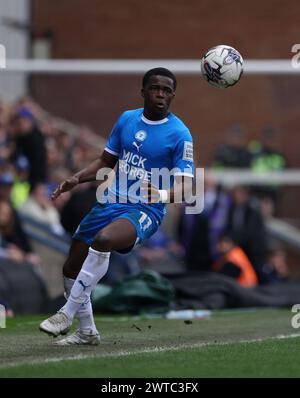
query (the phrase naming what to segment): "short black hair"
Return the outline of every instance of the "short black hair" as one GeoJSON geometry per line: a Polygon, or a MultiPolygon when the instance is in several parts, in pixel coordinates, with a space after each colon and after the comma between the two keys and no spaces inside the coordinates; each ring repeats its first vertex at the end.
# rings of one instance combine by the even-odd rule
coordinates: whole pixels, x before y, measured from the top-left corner
{"type": "Polygon", "coordinates": [[[174,74],[169,70],[165,68],[161,67],[159,67],[151,69],[145,73],[142,83],[143,87],[145,87],[149,80],[151,76],[165,76],[171,78],[173,81],[174,90],[176,90],[177,84],[177,80],[174,74]]]}

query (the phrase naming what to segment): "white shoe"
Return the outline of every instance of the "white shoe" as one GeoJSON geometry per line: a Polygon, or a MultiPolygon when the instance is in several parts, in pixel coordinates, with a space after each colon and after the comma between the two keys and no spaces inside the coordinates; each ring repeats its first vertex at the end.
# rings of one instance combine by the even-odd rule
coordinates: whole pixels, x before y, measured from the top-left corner
{"type": "Polygon", "coordinates": [[[67,334],[71,327],[72,323],[68,318],[63,312],[59,312],[45,320],[40,324],[39,329],[44,332],[55,337],[59,335],[63,335],[67,334]]]}
{"type": "Polygon", "coordinates": [[[82,332],[78,329],[73,333],[69,336],[65,338],[54,343],[54,344],[59,346],[80,345],[91,345],[96,346],[94,345],[99,345],[100,341],[100,336],[98,333],[94,334],[86,334],[82,332]]]}

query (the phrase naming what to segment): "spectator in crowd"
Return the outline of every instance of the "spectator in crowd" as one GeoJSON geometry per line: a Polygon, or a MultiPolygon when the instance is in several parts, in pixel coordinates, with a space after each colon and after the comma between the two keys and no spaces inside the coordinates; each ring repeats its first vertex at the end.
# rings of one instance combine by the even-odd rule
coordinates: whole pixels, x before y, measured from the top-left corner
{"type": "Polygon", "coordinates": [[[206,271],[210,270],[212,258],[211,258],[209,238],[209,227],[208,218],[203,213],[197,214],[185,214],[184,207],[183,205],[178,225],[178,242],[183,246],[185,262],[188,269],[206,271]]]}
{"type": "Polygon", "coordinates": [[[236,186],[232,189],[231,194],[232,202],[229,209],[227,223],[225,230],[233,239],[246,253],[258,274],[265,261],[265,257],[268,246],[267,234],[262,214],[257,202],[251,198],[248,187],[242,186],[236,186]]]}
{"type": "Polygon", "coordinates": [[[210,175],[206,173],[204,184],[204,209],[200,214],[192,215],[184,213],[184,207],[179,219],[179,242],[184,246],[186,263],[188,268],[205,271],[211,270],[212,261],[217,257],[217,250],[216,246],[218,238],[224,231],[227,221],[227,217],[230,201],[228,195],[219,184],[218,185],[210,175]]]}
{"type": "Polygon", "coordinates": [[[230,203],[230,199],[228,194],[223,187],[219,184],[217,184],[213,177],[206,173],[205,177],[204,196],[204,203],[205,205],[203,214],[207,216],[208,220],[208,232],[209,244],[212,261],[214,261],[218,254],[217,245],[220,235],[225,231],[226,225],[230,203]]]}
{"type": "MultiPolygon", "coordinates": [[[[276,133],[272,127],[266,127],[262,130],[261,141],[251,141],[249,144],[249,152],[251,155],[251,162],[250,166],[253,171],[257,173],[276,171],[280,171],[286,169],[287,163],[285,156],[275,147],[277,146],[276,139],[276,133]]],[[[272,200],[274,206],[276,206],[279,189],[278,185],[269,185],[267,186],[257,186],[253,187],[253,193],[261,198],[268,198],[272,200]]]]}
{"type": "Polygon", "coordinates": [[[213,270],[235,279],[241,286],[246,287],[255,287],[258,283],[258,279],[254,268],[249,259],[243,250],[238,246],[235,243],[230,237],[229,235],[222,235],[218,241],[218,249],[220,257],[213,265],[213,270]]]}
{"type": "Polygon", "coordinates": [[[57,210],[52,203],[48,196],[47,188],[46,188],[45,184],[38,183],[31,188],[29,197],[22,205],[19,210],[21,214],[28,216],[35,220],[48,226],[55,234],[59,235],[63,235],[65,232],[60,222],[60,216],[57,210]]]}
{"type": "Polygon", "coordinates": [[[227,134],[227,143],[223,144],[217,148],[214,158],[214,162],[213,166],[216,168],[249,168],[250,164],[251,157],[247,148],[245,137],[245,131],[238,125],[234,125],[231,129],[227,134]]]}
{"type": "Polygon", "coordinates": [[[45,138],[38,127],[31,111],[25,107],[21,107],[17,111],[13,119],[13,130],[15,135],[16,151],[15,157],[22,155],[28,159],[29,163],[29,182],[31,187],[38,183],[42,182],[43,183],[47,181],[47,155],[45,142],[45,138]]]}
{"type": "Polygon", "coordinates": [[[26,235],[23,230],[19,219],[15,217],[16,213],[11,206],[10,202],[5,199],[0,199],[0,238],[1,256],[7,258],[16,262],[21,263],[28,262],[35,265],[39,265],[40,259],[32,251],[26,235]]]}
{"type": "Polygon", "coordinates": [[[8,162],[14,149],[14,147],[9,137],[8,130],[8,122],[10,114],[10,107],[6,104],[0,99],[0,162],[3,163],[8,162]]]}
{"type": "Polygon", "coordinates": [[[3,171],[5,172],[0,172],[0,199],[4,199],[9,202],[11,201],[12,189],[14,182],[14,176],[12,172],[8,171],[3,171]]]}
{"type": "Polygon", "coordinates": [[[269,197],[265,196],[259,199],[260,210],[265,221],[272,219],[274,216],[275,211],[274,204],[273,200],[269,197]]]}
{"type": "MultiPolygon", "coordinates": [[[[196,224],[197,219],[196,215],[192,214],[186,214],[184,204],[177,209],[179,209],[178,214],[178,227],[176,233],[176,238],[178,242],[183,248],[184,253],[184,257],[186,264],[189,268],[194,268],[193,255],[190,255],[192,248],[193,239],[194,235],[194,231],[196,224]]],[[[195,267],[196,269],[197,265],[196,263],[195,267]]]]}
{"type": "Polygon", "coordinates": [[[4,126],[1,126],[1,121],[0,123],[0,162],[7,162],[10,158],[13,151],[13,146],[10,140],[9,139],[7,132],[4,126]]]}
{"type": "Polygon", "coordinates": [[[58,130],[55,141],[52,143],[55,149],[53,152],[51,149],[51,145],[49,142],[48,149],[48,154],[49,166],[52,167],[57,165],[57,159],[60,164],[60,159],[56,158],[62,156],[62,162],[69,170],[73,170],[76,165],[73,165],[73,152],[76,146],[76,139],[65,132],[60,130],[58,130]],[[59,148],[59,151],[56,150],[59,148]]]}
{"type": "Polygon", "coordinates": [[[276,141],[276,133],[272,127],[268,126],[268,127],[263,128],[261,136],[261,141],[251,141],[249,144],[249,149],[251,156],[251,166],[252,170],[259,172],[283,170],[287,165],[286,157],[276,148],[278,144],[276,141]]]}
{"type": "Polygon", "coordinates": [[[21,220],[17,211],[13,208],[11,200],[12,189],[14,180],[12,173],[8,172],[4,173],[0,173],[0,203],[4,202],[4,208],[8,214],[12,213],[12,215],[6,218],[10,221],[10,226],[6,229],[9,233],[2,235],[2,239],[4,237],[6,242],[14,244],[26,253],[27,260],[35,264],[39,265],[40,261],[39,257],[33,252],[32,248],[25,232],[23,228],[21,220]],[[10,210],[8,210],[7,205],[9,206],[10,210]]]}
{"type": "Polygon", "coordinates": [[[30,189],[30,185],[28,181],[29,177],[29,162],[25,156],[20,155],[16,160],[15,165],[15,174],[13,186],[11,196],[12,203],[14,208],[18,209],[27,199],[29,194],[30,189]]]}
{"type": "Polygon", "coordinates": [[[273,283],[284,282],[288,281],[288,275],[289,273],[286,258],[286,254],[284,250],[280,248],[273,248],[268,251],[266,263],[263,266],[259,276],[261,284],[268,284],[273,283]]]}

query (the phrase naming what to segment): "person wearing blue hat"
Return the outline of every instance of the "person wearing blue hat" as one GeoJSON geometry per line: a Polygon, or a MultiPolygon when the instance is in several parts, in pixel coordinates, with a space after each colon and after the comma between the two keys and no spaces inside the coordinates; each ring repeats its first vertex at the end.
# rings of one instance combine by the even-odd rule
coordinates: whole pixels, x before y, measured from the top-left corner
{"type": "Polygon", "coordinates": [[[20,107],[22,108],[19,108],[16,114],[17,117],[20,118],[26,119],[32,122],[34,122],[34,117],[32,113],[29,109],[25,107],[20,107]]]}
{"type": "Polygon", "coordinates": [[[17,110],[14,120],[13,126],[15,131],[16,149],[15,157],[17,158],[21,155],[26,157],[29,163],[29,182],[31,186],[33,186],[38,183],[42,183],[47,182],[47,154],[44,136],[36,124],[34,116],[30,110],[26,107],[22,107],[17,110]]]}
{"type": "Polygon", "coordinates": [[[0,174],[0,186],[11,186],[13,184],[14,180],[13,174],[9,172],[5,172],[5,173],[0,174]]]}

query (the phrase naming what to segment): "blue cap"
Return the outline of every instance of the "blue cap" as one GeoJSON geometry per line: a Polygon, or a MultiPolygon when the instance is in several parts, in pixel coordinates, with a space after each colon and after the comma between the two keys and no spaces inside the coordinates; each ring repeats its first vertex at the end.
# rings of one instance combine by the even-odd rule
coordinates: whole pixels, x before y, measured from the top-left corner
{"type": "Polygon", "coordinates": [[[29,109],[25,107],[22,107],[18,109],[16,114],[17,116],[17,117],[21,118],[25,118],[31,121],[35,120],[34,119],[34,117],[32,113],[29,109]]]}
{"type": "Polygon", "coordinates": [[[16,169],[21,171],[25,171],[29,170],[29,162],[26,156],[20,155],[17,159],[15,163],[15,165],[16,169]]]}
{"type": "Polygon", "coordinates": [[[12,185],[14,183],[14,179],[13,174],[9,172],[4,172],[6,173],[0,174],[0,185],[12,185]]]}

